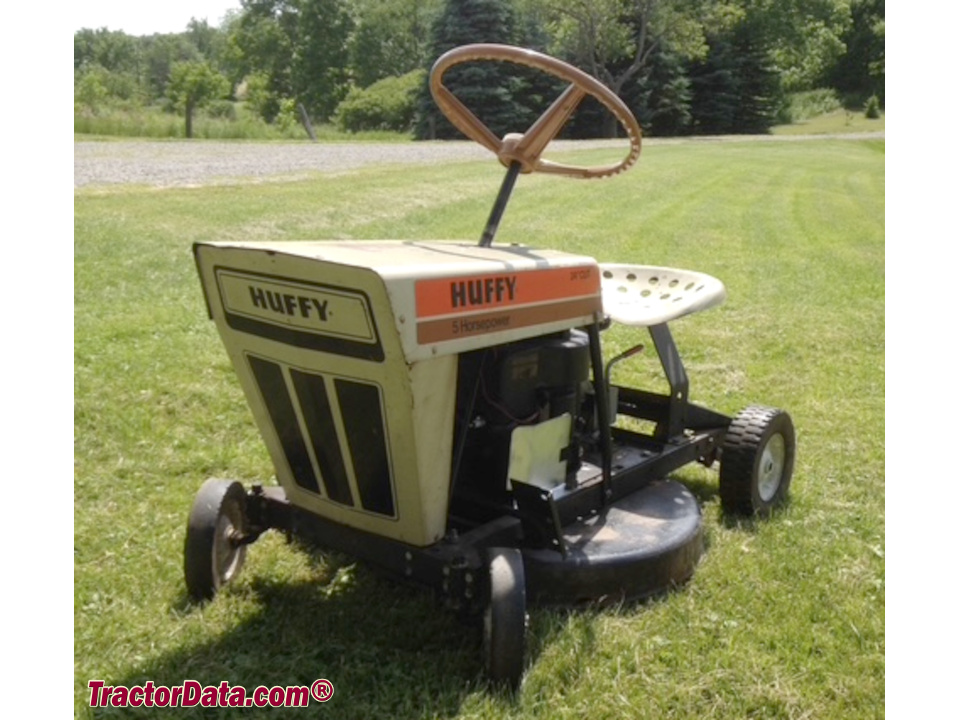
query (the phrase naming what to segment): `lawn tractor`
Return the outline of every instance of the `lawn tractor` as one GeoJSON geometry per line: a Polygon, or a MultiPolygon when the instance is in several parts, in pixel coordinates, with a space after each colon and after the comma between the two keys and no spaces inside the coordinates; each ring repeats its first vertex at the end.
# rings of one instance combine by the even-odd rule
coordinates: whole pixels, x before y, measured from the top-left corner
{"type": "Polygon", "coordinates": [[[704,550],[701,511],[695,495],[669,475],[688,463],[719,464],[719,495],[724,513],[763,516],[785,499],[794,465],[795,433],[788,413],[754,405],[733,418],[688,401],[688,378],[668,325],[677,318],[718,305],[726,297],[723,283],[707,274],[665,267],[599,262],[591,257],[521,245],[496,245],[493,240],[518,175],[537,171],[586,179],[617,175],[634,164],[640,154],[641,130],[625,103],[596,79],[559,60],[523,48],[485,44],[458,47],[438,59],[429,78],[434,99],[455,127],[496,154],[507,172],[479,243],[444,241],[201,242],[194,252],[210,316],[216,325],[274,465],[278,487],[210,478],[199,490],[189,517],[185,548],[187,590],[198,600],[210,599],[241,570],[247,545],[272,528],[433,588],[445,605],[482,623],[482,657],[488,678],[496,684],[517,688],[523,669],[528,604],[614,603],[650,597],[687,581],[704,550]],[[546,72],[570,85],[525,133],[496,137],[443,83],[444,73],[463,62],[508,62],[546,72]],[[543,159],[541,154],[586,96],[595,97],[625,128],[630,148],[619,164],[580,168],[543,159]],[[611,368],[641,351],[641,344],[607,358],[601,338],[612,322],[640,329],[657,354],[669,392],[659,393],[611,384],[611,368]]]}

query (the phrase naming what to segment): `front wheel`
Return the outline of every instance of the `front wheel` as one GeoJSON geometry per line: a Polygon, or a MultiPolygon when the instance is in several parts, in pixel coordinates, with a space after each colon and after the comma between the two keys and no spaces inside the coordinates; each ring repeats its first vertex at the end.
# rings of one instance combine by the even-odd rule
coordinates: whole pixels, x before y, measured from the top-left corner
{"type": "Polygon", "coordinates": [[[796,449],[795,430],[789,414],[780,410],[752,405],[736,416],[729,427],[724,439],[721,455],[719,486],[722,509],[725,513],[744,516],[766,516],[786,500],[793,471],[796,449]]]}
{"type": "Polygon", "coordinates": [[[240,482],[209,478],[201,488],[194,501],[189,518],[184,551],[184,571],[187,588],[190,595],[196,601],[211,600],[222,586],[234,579],[240,572],[245,556],[246,546],[243,541],[246,524],[246,494],[240,482]]]}
{"type": "Polygon", "coordinates": [[[524,667],[526,624],[526,593],[523,561],[521,551],[515,548],[493,548],[488,551],[489,597],[484,613],[483,642],[483,659],[488,678],[492,684],[514,691],[519,687],[524,667]]]}

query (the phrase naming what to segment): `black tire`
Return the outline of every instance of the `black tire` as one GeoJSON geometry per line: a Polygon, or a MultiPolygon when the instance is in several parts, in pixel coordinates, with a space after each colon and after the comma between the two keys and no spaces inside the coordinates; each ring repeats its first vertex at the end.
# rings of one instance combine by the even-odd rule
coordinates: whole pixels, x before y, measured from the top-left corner
{"type": "Polygon", "coordinates": [[[728,514],[746,516],[768,516],[774,508],[785,502],[792,477],[796,450],[795,430],[789,414],[781,410],[752,405],[739,413],[728,428],[722,447],[719,480],[719,487],[722,510],[728,514]]]}
{"type": "Polygon", "coordinates": [[[220,588],[235,578],[241,570],[247,546],[236,541],[246,530],[246,494],[242,485],[235,481],[208,479],[201,488],[194,501],[189,517],[184,552],[184,571],[187,589],[191,597],[197,601],[211,600],[220,588]]]}
{"type": "Polygon", "coordinates": [[[491,548],[487,553],[487,563],[489,578],[489,598],[484,612],[483,635],[483,657],[486,673],[492,685],[505,688],[513,692],[519,688],[523,673],[526,638],[526,593],[523,560],[520,550],[513,548],[491,548]]]}

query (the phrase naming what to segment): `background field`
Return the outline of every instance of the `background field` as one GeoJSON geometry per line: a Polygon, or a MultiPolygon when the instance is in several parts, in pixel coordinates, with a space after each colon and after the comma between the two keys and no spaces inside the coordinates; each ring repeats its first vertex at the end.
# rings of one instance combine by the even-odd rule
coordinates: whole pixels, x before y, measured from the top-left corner
{"type": "MultiPolygon", "coordinates": [[[[331,704],[302,712],[340,718],[408,717],[625,718],[872,718],[884,715],[884,140],[686,143],[646,148],[638,169],[602,184],[523,176],[497,239],[590,253],[599,259],[690,267],[723,278],[730,294],[725,306],[678,322],[673,330],[691,376],[692,399],[732,414],[753,401],[787,408],[797,424],[799,449],[792,504],[768,523],[734,522],[721,516],[714,471],[690,470],[682,474],[703,503],[708,551],[690,585],[656,602],[601,612],[531,611],[531,666],[517,699],[488,694],[480,685],[479,634],[437,610],[428,593],[390,583],[349,558],[290,547],[280,537],[265,537],[252,547],[240,581],[203,609],[186,601],[181,568],[183,534],[193,494],[208,475],[268,481],[273,473],[204,305],[189,247],[199,240],[340,238],[477,238],[501,174],[494,162],[372,169],[290,183],[161,190],[129,187],[75,193],[75,402],[74,609],[75,713],[81,717],[131,716],[131,711],[89,711],[87,682],[179,684],[185,679],[247,686],[305,684],[326,676],[337,689],[331,704]]],[[[619,371],[622,382],[656,383],[655,361],[648,356],[619,371]]],[[[616,327],[607,334],[607,353],[626,347],[632,334],[616,327]]],[[[578,161],[606,159],[586,152],[578,161]]]]}

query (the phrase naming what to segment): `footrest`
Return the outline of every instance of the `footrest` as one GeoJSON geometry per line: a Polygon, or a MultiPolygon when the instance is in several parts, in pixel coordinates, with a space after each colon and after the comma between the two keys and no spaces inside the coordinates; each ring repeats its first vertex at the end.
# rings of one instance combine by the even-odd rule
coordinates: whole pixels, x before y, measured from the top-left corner
{"type": "Polygon", "coordinates": [[[603,311],[615,321],[627,325],[645,327],[660,324],[721,304],[726,296],[726,289],[721,281],[707,274],[680,269],[653,266],[600,263],[603,311]]]}

